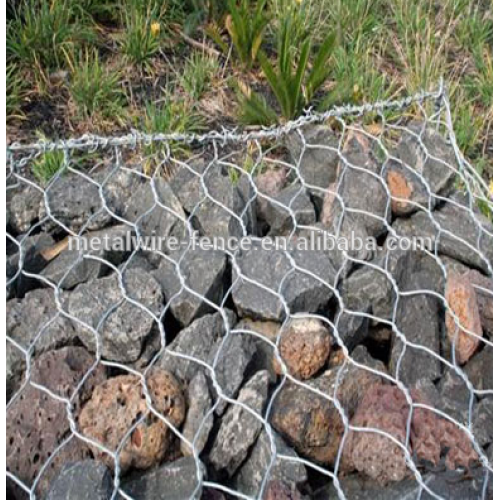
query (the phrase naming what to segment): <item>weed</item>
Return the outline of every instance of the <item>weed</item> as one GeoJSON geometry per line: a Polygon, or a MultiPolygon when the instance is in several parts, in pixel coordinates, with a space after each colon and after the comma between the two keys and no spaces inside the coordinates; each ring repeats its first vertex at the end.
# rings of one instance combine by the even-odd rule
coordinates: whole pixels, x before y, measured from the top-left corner
{"type": "Polygon", "coordinates": [[[7,65],[6,76],[6,116],[8,121],[17,118],[23,118],[24,116],[21,110],[21,105],[23,100],[26,87],[26,83],[22,76],[19,73],[18,68],[15,64],[7,65]]]}
{"type": "MultiPolygon", "coordinates": [[[[260,53],[259,61],[266,78],[279,104],[282,117],[287,120],[296,118],[306,105],[310,104],[318,89],[332,73],[333,66],[330,61],[335,40],[335,35],[330,35],[324,40],[312,62],[310,62],[311,41],[308,37],[299,51],[294,47],[292,29],[293,24],[290,16],[285,16],[283,23],[278,48],[278,61],[276,71],[264,54],[260,53]],[[307,69],[308,63],[310,63],[310,70],[307,69]]],[[[264,103],[264,99],[253,93],[249,102],[243,103],[240,110],[244,122],[250,122],[252,117],[247,112],[252,105],[260,105],[252,112],[259,114],[255,123],[266,124],[273,114],[269,112],[270,107],[264,103]]]]}
{"type": "Polygon", "coordinates": [[[70,95],[78,110],[79,117],[87,119],[103,118],[107,120],[111,119],[119,123],[122,121],[125,102],[124,93],[121,87],[119,72],[107,70],[102,63],[96,50],[86,51],[80,54],[73,65],[72,80],[69,87],[70,95]]]}
{"type": "Polygon", "coordinates": [[[185,33],[192,33],[200,24],[204,23],[211,24],[209,23],[219,24],[226,13],[226,4],[225,0],[189,0],[185,3],[184,14],[185,12],[184,27],[185,33]]]}
{"type": "Polygon", "coordinates": [[[214,57],[208,56],[199,52],[193,52],[185,64],[184,70],[180,78],[180,83],[185,92],[194,100],[198,100],[206,90],[207,86],[217,71],[218,65],[217,61],[214,57]]]}
{"type": "Polygon", "coordinates": [[[265,10],[267,0],[257,0],[256,5],[250,0],[241,0],[238,4],[236,0],[227,0],[227,4],[230,15],[227,19],[226,26],[237,54],[240,60],[247,68],[251,67],[258,55],[262,42],[264,31],[269,21],[268,17],[265,10]]]}
{"type": "Polygon", "coordinates": [[[64,156],[64,152],[60,150],[55,150],[53,151],[48,151],[43,153],[33,161],[32,168],[32,173],[41,184],[44,185],[48,184],[51,179],[61,170],[65,167],[64,156]]]}
{"type": "Polygon", "coordinates": [[[7,29],[7,53],[21,64],[32,69],[35,68],[39,71],[49,71],[65,66],[70,58],[84,43],[95,41],[95,35],[89,24],[89,19],[83,13],[74,0],[55,0],[51,1],[37,0],[27,0],[21,6],[7,29]]]}

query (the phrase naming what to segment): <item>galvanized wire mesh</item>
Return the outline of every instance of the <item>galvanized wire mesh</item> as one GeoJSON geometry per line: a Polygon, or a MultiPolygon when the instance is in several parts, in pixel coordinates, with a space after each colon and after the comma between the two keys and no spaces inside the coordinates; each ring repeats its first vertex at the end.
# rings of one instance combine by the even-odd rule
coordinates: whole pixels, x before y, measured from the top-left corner
{"type": "MultiPolygon", "coordinates": [[[[130,427],[113,450],[81,431],[79,396],[96,367],[104,367],[109,375],[132,374],[139,379],[148,409],[169,428],[196,461],[196,486],[189,496],[197,499],[208,487],[239,498],[264,498],[276,461],[300,463],[332,483],[338,498],[349,498],[342,462],[349,435],[360,433],[379,435],[402,451],[409,474],[418,482],[417,497],[446,498],[434,490],[411,446],[411,425],[417,411],[426,410],[455,426],[477,455],[481,496],[486,499],[493,469],[491,458],[476,437],[475,410],[479,401],[493,395],[492,387],[475,387],[458,352],[463,335],[472,339],[474,353],[493,349],[492,334],[473,332],[441,288],[403,287],[389,256],[382,260],[342,250],[333,280],[299,260],[288,248],[283,251],[289,269],[272,285],[246,273],[241,249],[224,249],[231,277],[217,299],[199,292],[190,273],[188,255],[193,246],[190,237],[200,230],[200,210],[215,215],[227,223],[220,232],[215,220],[213,234],[201,223],[202,235],[258,239],[271,229],[251,221],[257,200],[274,208],[287,223],[279,229],[290,243],[300,232],[315,230],[319,212],[330,202],[335,223],[323,230],[337,236],[345,220],[351,218],[379,228],[373,232],[382,246],[386,237],[402,238],[398,222],[416,214],[426,214],[432,233],[432,246],[419,251],[434,265],[432,273],[446,284],[450,273],[449,256],[488,277],[492,272],[492,230],[487,216],[492,217],[493,203],[486,184],[460,152],[453,130],[449,102],[443,88],[402,100],[335,108],[323,114],[310,113],[283,126],[240,133],[232,130],[212,131],[198,135],[133,133],[120,137],[85,136],[78,139],[8,146],[7,203],[23,203],[22,219],[8,224],[7,237],[11,266],[6,283],[10,300],[23,301],[31,290],[44,289],[53,293],[54,311],[26,338],[18,338],[13,327],[7,331],[8,356],[18,357],[21,370],[11,375],[7,419],[27,387],[35,388],[64,405],[70,432],[55,446],[49,458],[30,478],[9,466],[9,449],[7,459],[7,475],[16,496],[44,497],[41,484],[58,454],[75,439],[89,446],[95,456],[100,452],[112,463],[113,497],[132,498],[122,484],[128,473],[122,469],[120,457],[137,429],[152,417],[144,413],[130,427]],[[211,473],[207,450],[199,450],[196,444],[204,425],[224,405],[241,408],[259,422],[269,441],[270,457],[256,495],[246,495],[228,478],[211,473]],[[299,454],[279,453],[272,414],[281,390],[291,382],[335,406],[343,425],[335,460],[328,465],[299,454]],[[181,364],[190,362],[207,374],[216,396],[192,440],[188,440],[180,427],[155,407],[147,379],[167,354],[181,364]],[[254,338],[270,346],[281,371],[262,412],[245,404],[235,391],[228,395],[218,372],[226,343],[234,335],[254,338]],[[408,408],[404,439],[378,427],[353,425],[353,410],[346,407],[336,390],[352,366],[381,378],[381,382],[400,389],[408,408]],[[311,380],[296,378],[282,358],[281,339],[287,324],[301,318],[317,319],[328,329],[339,360],[330,392],[318,389],[311,380]],[[44,350],[62,345],[44,341],[57,321],[67,321],[76,328],[67,345],[81,344],[79,333],[83,327],[92,338],[83,342],[95,361],[65,396],[32,379],[33,366],[44,350]],[[67,250],[67,237],[83,241],[90,231],[122,225],[138,238],[155,236],[158,228],[177,235],[186,243],[178,253],[161,248],[131,248],[119,263],[87,247],[69,255],[62,273],[49,274],[45,267],[67,250]],[[417,398],[401,372],[407,352],[420,352],[431,363],[438,361],[440,375],[430,382],[439,382],[446,372],[453,372],[468,390],[468,411],[465,419],[417,398]],[[171,305],[183,294],[193,297],[205,312],[221,314],[224,335],[210,360],[172,349],[172,341],[181,327],[171,316],[171,305]],[[138,309],[137,321],[150,321],[158,334],[141,363],[114,359],[104,335],[105,323],[121,311],[125,303],[138,309]],[[355,360],[342,332],[346,319],[358,319],[386,327],[399,347],[390,369],[382,370],[355,360]],[[229,309],[235,309],[234,290],[250,284],[278,303],[279,331],[275,340],[231,320],[229,309]],[[75,289],[98,275],[73,280],[85,263],[99,264],[98,277],[115,277],[122,299],[106,307],[89,323],[67,306],[75,289]],[[430,297],[440,305],[440,347],[434,349],[408,338],[397,313],[401,302],[415,296],[430,297]],[[382,316],[372,309],[359,309],[346,302],[344,281],[359,268],[371,268],[386,277],[395,296],[387,315],[382,316]],[[174,268],[180,287],[158,307],[150,307],[131,288],[127,275],[140,259],[149,262],[153,270],[166,261],[174,268]],[[294,274],[305,276],[330,292],[333,300],[317,311],[290,304],[285,285],[294,274]],[[387,194],[382,211],[373,214],[367,201],[373,193],[355,203],[344,197],[343,185],[353,173],[370,178],[387,194]],[[317,186],[301,167],[310,151],[335,155],[338,170],[334,184],[317,186]],[[259,187],[258,176],[277,167],[286,173],[286,183],[297,188],[286,202],[259,187]],[[70,205],[61,206],[60,184],[86,186],[93,203],[79,211],[70,205]],[[423,165],[405,164],[393,151],[404,133],[416,141],[424,159],[423,165]],[[215,172],[247,192],[242,204],[228,203],[225,191],[214,191],[209,177],[215,172]],[[354,137],[367,145],[380,164],[375,172],[346,152],[346,144],[354,137]],[[387,175],[397,164],[399,174],[417,184],[423,194],[418,200],[396,192],[387,175]],[[450,171],[451,186],[445,191],[437,191],[424,166],[433,160],[450,171]],[[31,266],[31,238],[43,233],[54,236],[41,266],[31,266]],[[453,155],[445,158],[434,157],[425,140],[425,132],[437,131],[453,155]],[[327,125],[337,141],[326,144],[308,142],[308,130],[317,125],[327,125]],[[456,233],[439,214],[444,206],[461,212],[466,233],[456,233]],[[123,207],[135,196],[144,196],[144,186],[150,186],[150,196],[133,218],[123,207]],[[294,203],[304,194],[315,202],[316,215],[307,220],[294,203]],[[445,350],[445,317],[457,326],[457,333],[445,350]],[[53,178],[34,175],[52,161],[57,166],[53,178]],[[179,203],[166,202],[161,181],[166,183],[179,203]],[[197,187],[183,198],[178,193],[194,180],[197,187]],[[409,212],[391,220],[397,202],[409,212]],[[150,223],[168,214],[168,223],[150,223]],[[295,141],[295,154],[290,154],[290,141],[295,141]]],[[[475,289],[491,299],[493,290],[475,282],[475,289]]],[[[87,197],[75,192],[75,203],[85,204],[87,197]]],[[[138,266],[142,273],[154,272],[138,266]]]]}

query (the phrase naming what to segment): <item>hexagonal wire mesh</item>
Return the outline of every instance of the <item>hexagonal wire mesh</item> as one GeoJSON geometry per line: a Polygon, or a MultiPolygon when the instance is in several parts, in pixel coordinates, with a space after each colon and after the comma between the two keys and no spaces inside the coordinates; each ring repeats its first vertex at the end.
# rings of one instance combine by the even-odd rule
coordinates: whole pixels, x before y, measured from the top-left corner
{"type": "Polygon", "coordinates": [[[323,114],[310,113],[281,127],[239,133],[227,130],[199,135],[133,134],[110,138],[87,136],[66,141],[8,146],[7,315],[7,476],[13,497],[59,498],[55,492],[97,484],[93,494],[116,498],[195,498],[217,492],[241,498],[277,498],[279,494],[325,498],[374,497],[377,491],[414,497],[457,498],[457,490],[482,499],[490,494],[492,466],[492,280],[492,200],[485,183],[458,150],[447,97],[442,86],[438,91],[422,93],[403,100],[334,108],[323,114]],[[361,247],[303,248],[325,235],[358,237],[361,247]],[[70,476],[68,463],[90,458],[89,470],[70,476]],[[417,249],[402,246],[411,237],[424,238],[417,249]],[[281,242],[281,247],[264,248],[264,240],[281,242]],[[408,119],[410,107],[420,119],[408,119]]]}

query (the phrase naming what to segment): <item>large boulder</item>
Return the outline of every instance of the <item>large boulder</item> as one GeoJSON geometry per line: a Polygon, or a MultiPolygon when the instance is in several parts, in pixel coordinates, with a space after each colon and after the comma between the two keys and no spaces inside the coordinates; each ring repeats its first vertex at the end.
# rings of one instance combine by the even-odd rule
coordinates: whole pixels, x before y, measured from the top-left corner
{"type": "Polygon", "coordinates": [[[132,269],[122,275],[122,279],[117,275],[95,279],[79,285],[69,295],[67,302],[67,309],[73,320],[73,324],[79,338],[89,350],[96,351],[96,335],[99,339],[103,356],[109,360],[121,362],[133,362],[138,359],[142,351],[146,339],[152,335],[157,324],[153,316],[159,317],[163,303],[161,287],[152,276],[144,273],[137,269],[132,269]],[[121,284],[125,288],[125,294],[122,290],[121,284]],[[149,312],[144,311],[144,306],[149,312]]]}
{"type": "MultiPolygon", "coordinates": [[[[93,366],[96,360],[80,347],[65,347],[42,355],[32,363],[30,381],[11,403],[7,410],[6,438],[7,444],[6,455],[7,469],[29,488],[51,457],[50,465],[44,471],[37,484],[36,493],[43,496],[51,482],[65,464],[69,462],[82,460],[88,456],[88,449],[84,442],[74,436],[54,454],[71,434],[67,402],[73,402],[71,414],[74,421],[78,418],[82,406],[91,395],[94,387],[105,380],[105,373],[102,365],[93,366]],[[46,390],[42,390],[31,384],[37,384],[46,390]],[[50,392],[61,400],[49,395],[46,391],[50,392]]],[[[24,499],[24,494],[15,486],[15,498],[24,499]]]]}

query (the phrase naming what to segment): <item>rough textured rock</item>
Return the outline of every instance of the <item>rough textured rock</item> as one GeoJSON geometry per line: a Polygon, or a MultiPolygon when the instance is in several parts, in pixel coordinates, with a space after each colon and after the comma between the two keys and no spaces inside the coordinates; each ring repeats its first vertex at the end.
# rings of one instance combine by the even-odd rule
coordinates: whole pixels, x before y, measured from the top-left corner
{"type": "MultiPolygon", "coordinates": [[[[6,307],[6,335],[26,350],[34,342],[33,352],[35,356],[47,351],[73,343],[77,338],[71,322],[59,313],[54,297],[54,290],[40,289],[26,294],[25,299],[14,299],[7,302],[6,307]]],[[[20,379],[25,367],[25,358],[23,353],[12,343],[7,340],[6,351],[7,393],[13,392],[19,385],[20,379]]]]}
{"type": "MultiPolygon", "coordinates": [[[[334,404],[323,396],[288,380],[274,400],[271,417],[271,424],[300,455],[304,457],[326,465],[334,465],[338,450],[344,431],[344,426],[340,415],[334,404]]],[[[327,371],[319,377],[310,381],[308,385],[333,399],[339,370],[343,370],[340,384],[336,392],[336,397],[348,417],[352,416],[360,400],[373,384],[380,381],[380,377],[365,369],[357,367],[350,362],[343,368],[344,363],[327,371]]],[[[357,348],[353,353],[353,357],[357,362],[369,367],[380,370],[382,364],[369,358],[364,348],[357,348]]]]}
{"type": "MultiPolygon", "coordinates": [[[[225,310],[226,316],[228,322],[227,329],[223,318],[220,313],[215,313],[211,315],[207,315],[194,321],[190,326],[182,330],[172,342],[168,346],[168,350],[180,355],[192,357],[206,363],[210,363],[214,347],[235,323],[236,319],[235,315],[231,311],[225,310]]],[[[202,365],[181,356],[165,353],[160,360],[160,366],[171,371],[180,381],[187,385],[194,376],[198,370],[202,369],[202,365]]]]}
{"type": "Polygon", "coordinates": [[[47,264],[45,253],[55,242],[51,236],[45,233],[40,233],[33,236],[24,237],[19,239],[19,246],[15,254],[9,256],[6,263],[8,287],[11,289],[11,295],[14,294],[18,297],[23,297],[25,293],[32,289],[40,286],[40,281],[35,278],[31,278],[22,273],[26,272],[34,274],[38,274],[47,264]]]}
{"type": "Polygon", "coordinates": [[[324,190],[328,188],[337,178],[338,148],[338,141],[330,127],[323,125],[311,125],[300,129],[302,130],[293,133],[288,137],[286,143],[291,155],[293,163],[297,166],[299,172],[319,207],[324,196],[324,190]]]}
{"type": "Polygon", "coordinates": [[[214,310],[207,300],[219,306],[224,294],[224,281],[226,266],[226,255],[223,251],[211,250],[193,249],[174,256],[174,260],[179,263],[182,274],[185,280],[185,286],[189,287],[193,293],[182,287],[175,265],[166,259],[162,259],[160,267],[152,274],[161,285],[165,296],[165,301],[170,304],[170,309],[174,317],[184,326],[188,325],[194,320],[214,310]],[[195,293],[202,297],[196,296],[195,293]]]}
{"type": "Polygon", "coordinates": [[[473,414],[473,433],[479,445],[483,447],[493,442],[493,398],[488,397],[483,399],[474,407],[473,414]]]}
{"type": "Polygon", "coordinates": [[[440,396],[439,401],[435,404],[437,408],[444,412],[463,425],[468,425],[470,398],[471,394],[466,384],[454,369],[447,369],[444,373],[437,386],[440,396]]]}
{"type": "MultiPolygon", "coordinates": [[[[141,416],[146,418],[136,426],[119,453],[120,466],[123,472],[132,467],[139,469],[146,469],[161,461],[172,439],[172,432],[165,422],[152,413],[143,394],[143,389],[140,379],[133,375],[123,375],[112,378],[95,388],[91,398],[84,406],[79,417],[79,427],[83,435],[112,451],[116,452],[123,439],[141,416]]],[[[155,410],[177,428],[183,423],[185,415],[185,403],[181,388],[176,379],[168,371],[153,369],[147,376],[147,387],[155,410]]],[[[113,457],[96,447],[92,447],[93,455],[111,468],[115,467],[113,457]]]]}
{"type": "Polygon", "coordinates": [[[277,480],[272,480],[268,485],[264,496],[264,500],[301,500],[303,497],[297,489],[277,480]]]}
{"type": "MultiPolygon", "coordinates": [[[[438,379],[441,374],[441,365],[439,360],[436,356],[440,356],[440,335],[439,302],[435,296],[425,292],[411,295],[400,295],[397,307],[396,318],[396,327],[404,337],[404,342],[397,334],[393,335],[390,362],[391,372],[393,376],[407,386],[413,386],[420,378],[427,378],[432,381],[438,379]],[[427,352],[424,348],[430,350],[435,356],[427,352]]],[[[417,273],[411,276],[405,288],[404,292],[428,290],[425,277],[417,273]]]]}
{"type": "Polygon", "coordinates": [[[476,270],[471,270],[468,274],[468,278],[475,290],[483,332],[485,332],[491,336],[493,333],[493,279],[485,276],[476,270]]]}
{"type": "Polygon", "coordinates": [[[197,467],[196,461],[192,458],[185,457],[146,472],[131,478],[124,481],[123,488],[127,495],[136,500],[181,500],[190,499],[197,500],[201,497],[202,489],[202,483],[205,472],[202,463],[199,470],[197,467]]]}
{"type": "MultiPolygon", "coordinates": [[[[141,354],[144,342],[151,334],[156,324],[152,316],[138,306],[125,298],[120,287],[120,281],[117,275],[92,280],[78,286],[69,296],[67,306],[69,314],[85,324],[73,321],[74,326],[80,339],[89,350],[96,351],[96,337],[92,329],[98,329],[102,349],[102,355],[109,360],[124,362],[132,362],[137,360],[141,354]]],[[[147,308],[158,318],[162,307],[162,294],[160,285],[150,276],[137,269],[132,269],[123,275],[123,284],[129,298],[147,308]]]]}
{"type": "Polygon", "coordinates": [[[142,184],[146,182],[143,176],[143,166],[139,165],[130,167],[128,164],[126,168],[114,166],[108,167],[106,166],[98,172],[95,178],[103,188],[103,195],[106,201],[106,205],[111,212],[119,217],[123,217],[127,206],[132,197],[136,197],[142,184]]]}
{"type": "MultiPolygon", "coordinates": [[[[213,347],[210,357],[211,362],[215,369],[215,378],[225,396],[231,398],[235,396],[244,379],[249,366],[256,353],[256,348],[254,338],[249,335],[242,335],[232,333],[213,347]]],[[[228,403],[224,400],[220,400],[215,411],[217,415],[222,415],[228,403]]]]}
{"type": "Polygon", "coordinates": [[[204,180],[206,191],[201,190],[200,197],[200,204],[192,211],[193,223],[202,235],[212,238],[221,238],[226,241],[231,237],[241,237],[247,233],[252,234],[255,222],[255,198],[243,175],[237,184],[233,183],[229,177],[222,175],[217,164],[211,171],[209,175],[205,175],[204,180]]]}
{"type": "Polygon", "coordinates": [[[387,182],[392,198],[391,202],[393,213],[397,215],[407,215],[419,209],[419,205],[426,209],[433,209],[437,201],[435,195],[445,196],[449,194],[454,185],[457,168],[457,162],[452,147],[446,143],[443,137],[436,131],[417,123],[409,124],[407,132],[402,135],[394,153],[396,160],[391,160],[387,172],[387,182]]]}
{"type": "Polygon", "coordinates": [[[398,218],[393,225],[394,230],[399,236],[418,237],[423,238],[429,251],[434,251],[437,245],[438,253],[458,260],[463,263],[480,269],[484,272],[490,274],[493,263],[493,239],[486,231],[492,232],[492,227],[489,221],[479,214],[474,214],[474,219],[467,209],[448,201],[442,208],[433,212],[434,224],[427,212],[418,212],[408,218],[398,218]]]}
{"type": "Polygon", "coordinates": [[[68,247],[46,266],[41,274],[48,279],[63,289],[70,289],[89,280],[101,277],[110,271],[110,267],[98,260],[83,258],[84,254],[103,259],[115,266],[120,264],[126,255],[126,241],[136,234],[131,226],[121,225],[89,233],[82,237],[80,244],[76,239],[71,242],[68,247]],[[79,249],[81,249],[81,259],[79,249]]]}
{"type": "Polygon", "coordinates": [[[446,332],[455,354],[458,363],[463,364],[469,360],[479,346],[482,335],[482,329],[476,292],[466,274],[461,276],[453,273],[449,273],[446,287],[446,299],[454,315],[452,315],[447,309],[446,314],[446,332]]]}
{"type": "Polygon", "coordinates": [[[356,314],[352,314],[342,310],[338,312],[335,323],[338,335],[346,347],[351,350],[360,344],[367,338],[370,329],[368,329],[370,321],[368,317],[364,317],[357,314],[371,314],[371,306],[367,304],[360,310],[356,310],[356,314]]]}
{"type": "Polygon", "coordinates": [[[267,208],[270,202],[268,198],[275,198],[281,190],[286,186],[287,170],[283,167],[275,169],[269,169],[264,172],[259,174],[254,177],[254,181],[257,188],[258,196],[257,198],[256,213],[259,218],[264,219],[267,208]]]}
{"type": "MultiPolygon", "coordinates": [[[[211,411],[213,403],[210,393],[210,386],[204,373],[200,370],[189,383],[187,399],[188,399],[188,409],[183,429],[183,436],[194,446],[198,453],[202,452],[207,442],[214,421],[214,417],[211,411]]],[[[189,456],[193,455],[193,449],[181,440],[181,451],[185,456],[189,456]]]]}
{"type": "Polygon", "coordinates": [[[334,216],[334,226],[341,224],[346,215],[354,222],[359,224],[365,228],[369,236],[378,237],[387,232],[387,227],[391,222],[390,201],[384,182],[380,176],[381,164],[375,156],[375,144],[366,136],[357,132],[349,132],[343,148],[342,157],[339,163],[339,171],[337,185],[337,192],[338,196],[335,201],[334,216]]]}
{"type": "MultiPolygon", "coordinates": [[[[7,411],[6,438],[7,442],[6,457],[7,469],[19,479],[30,486],[52,454],[71,432],[68,417],[66,405],[31,385],[26,386],[9,407],[7,411]]],[[[70,398],[91,369],[93,370],[78,391],[78,395],[73,400],[74,404],[72,414],[77,419],[81,406],[90,396],[95,385],[100,383],[105,379],[104,368],[100,365],[93,367],[95,360],[81,347],[67,347],[55,351],[51,351],[40,356],[32,365],[31,381],[46,388],[59,397],[70,398]]],[[[88,455],[87,446],[74,436],[54,457],[38,483],[37,494],[44,495],[51,481],[66,462],[82,460],[88,455]]],[[[20,494],[15,497],[25,498],[24,494],[20,494]]]]}
{"type": "Polygon", "coordinates": [[[241,389],[237,399],[238,404],[233,404],[225,414],[209,455],[209,461],[216,471],[220,472],[224,471],[227,475],[232,476],[243,462],[248,454],[250,448],[256,440],[263,424],[251,413],[239,404],[250,408],[258,414],[262,415],[267,401],[270,379],[267,371],[259,371],[241,389]]]}
{"type": "Polygon", "coordinates": [[[316,221],[316,216],[314,206],[310,199],[304,186],[298,185],[293,185],[281,191],[268,202],[267,209],[264,214],[264,218],[270,227],[268,236],[287,236],[297,225],[306,226],[313,225],[316,221]]]}
{"type": "MultiPolygon", "coordinates": [[[[279,352],[282,360],[287,368],[288,374],[301,380],[305,380],[309,379],[317,373],[325,364],[329,357],[332,344],[332,335],[326,327],[324,323],[316,319],[305,319],[295,319],[286,325],[281,335],[279,346],[279,352]]],[[[281,363],[276,359],[276,372],[282,373],[281,363]]]]}
{"type": "MultiPolygon", "coordinates": [[[[186,221],[182,205],[167,182],[163,178],[154,179],[152,183],[141,184],[137,191],[127,201],[124,211],[124,218],[137,227],[140,238],[160,237],[167,238],[171,236],[182,239],[186,230],[186,221]]],[[[159,250],[169,253],[169,246],[167,241],[162,241],[160,245],[156,244],[154,250],[159,250]]]]}
{"type": "Polygon", "coordinates": [[[488,345],[483,347],[483,349],[472,357],[464,367],[464,371],[476,390],[493,392],[493,347],[488,345]]]}
{"type": "Polygon", "coordinates": [[[295,269],[291,273],[292,265],[284,250],[266,249],[265,244],[262,240],[254,240],[247,251],[242,251],[236,258],[239,271],[233,266],[233,287],[232,294],[233,300],[240,316],[247,316],[255,319],[279,321],[283,319],[285,313],[284,306],[277,294],[280,289],[283,297],[292,312],[315,312],[327,304],[334,295],[333,288],[335,281],[335,271],[329,260],[323,253],[296,249],[291,251],[291,255],[295,261],[295,269]],[[319,277],[322,281],[300,271],[297,267],[302,268],[319,277]],[[245,280],[241,275],[260,284],[260,286],[245,280]],[[326,286],[323,281],[331,286],[326,286]]]}
{"type": "MultiPolygon", "coordinates": [[[[233,479],[233,488],[239,492],[252,497],[257,497],[262,487],[268,469],[271,463],[272,456],[270,439],[265,430],[262,430],[248,458],[235,475],[233,479]]],[[[291,487],[299,486],[306,483],[308,477],[306,467],[301,463],[277,457],[269,473],[268,482],[277,480],[291,487]]],[[[276,453],[294,458],[299,456],[290,448],[286,444],[281,437],[273,432],[272,440],[273,438],[276,448],[276,453]]]]}
{"type": "Polygon", "coordinates": [[[57,477],[52,483],[46,497],[46,500],[108,500],[111,496],[113,492],[113,481],[110,472],[106,466],[98,461],[90,460],[84,460],[79,462],[66,464],[62,469],[57,477]]]}
{"type": "Polygon", "coordinates": [[[43,200],[43,196],[42,191],[31,186],[28,186],[23,189],[16,190],[16,192],[12,197],[9,207],[9,216],[7,222],[16,234],[26,233],[38,220],[40,205],[43,200]]]}
{"type": "MultiPolygon", "coordinates": [[[[343,458],[343,467],[345,471],[356,470],[367,475],[381,484],[385,484],[390,481],[401,481],[408,474],[403,449],[387,437],[377,433],[369,432],[350,431],[347,438],[343,458]]],[[[406,436],[407,414],[407,403],[403,393],[399,390],[388,386],[378,385],[367,391],[356,410],[356,411],[349,425],[362,428],[374,428],[387,433],[400,442],[405,442],[406,436]]]]}
{"type": "Polygon", "coordinates": [[[75,174],[68,174],[60,177],[52,184],[46,188],[45,193],[46,200],[41,203],[39,217],[40,221],[50,214],[50,218],[45,225],[48,229],[62,229],[66,227],[77,234],[84,228],[90,231],[99,230],[111,223],[112,217],[105,209],[99,193],[99,187],[82,176],[75,174]]]}

